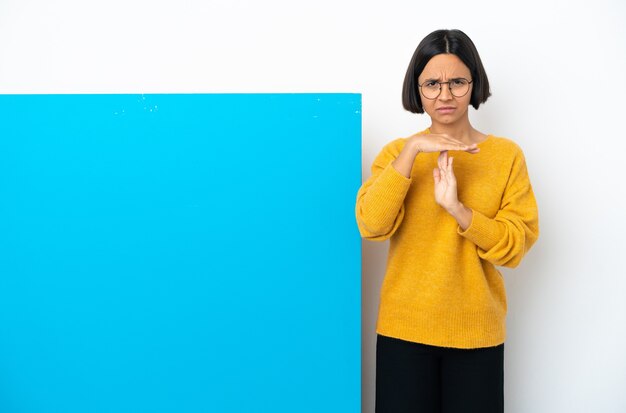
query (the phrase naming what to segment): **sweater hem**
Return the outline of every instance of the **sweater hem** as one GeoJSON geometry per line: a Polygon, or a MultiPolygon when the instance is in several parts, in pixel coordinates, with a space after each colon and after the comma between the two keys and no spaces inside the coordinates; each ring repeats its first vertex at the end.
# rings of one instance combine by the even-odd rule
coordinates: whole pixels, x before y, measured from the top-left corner
{"type": "Polygon", "coordinates": [[[376,333],[386,336],[413,342],[441,347],[467,349],[491,347],[504,343],[506,339],[506,326],[505,315],[497,314],[497,312],[481,311],[473,311],[471,312],[449,312],[442,314],[428,316],[394,317],[383,314],[379,315],[376,328],[376,333]]]}

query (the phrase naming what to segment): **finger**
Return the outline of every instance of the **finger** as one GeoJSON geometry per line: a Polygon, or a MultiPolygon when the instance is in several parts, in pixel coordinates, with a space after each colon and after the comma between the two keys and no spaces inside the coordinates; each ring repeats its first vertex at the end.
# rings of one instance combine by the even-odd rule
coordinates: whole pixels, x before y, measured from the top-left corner
{"type": "Polygon", "coordinates": [[[468,151],[472,151],[478,149],[477,145],[475,144],[468,145],[466,144],[460,143],[461,149],[459,150],[468,151]]]}
{"type": "Polygon", "coordinates": [[[434,168],[433,171],[433,176],[435,184],[437,184],[439,183],[441,178],[440,171],[438,168],[434,168]]]}
{"type": "Polygon", "coordinates": [[[449,137],[445,137],[444,139],[445,143],[446,143],[450,144],[455,146],[453,147],[459,148],[461,147],[471,149],[477,147],[476,143],[467,144],[469,143],[464,142],[454,138],[449,137]]]}
{"type": "Polygon", "coordinates": [[[450,165],[450,161],[451,157],[447,157],[443,165],[443,173],[445,177],[445,178],[447,182],[450,178],[451,172],[450,165]]]}
{"type": "Polygon", "coordinates": [[[443,150],[445,151],[441,151],[438,157],[438,161],[437,159],[439,169],[442,169],[443,167],[444,158],[447,154],[447,151],[443,150]]]}
{"type": "Polygon", "coordinates": [[[447,150],[470,151],[475,149],[474,145],[468,145],[460,143],[454,142],[450,142],[452,143],[446,144],[442,147],[446,150],[447,150]]]}

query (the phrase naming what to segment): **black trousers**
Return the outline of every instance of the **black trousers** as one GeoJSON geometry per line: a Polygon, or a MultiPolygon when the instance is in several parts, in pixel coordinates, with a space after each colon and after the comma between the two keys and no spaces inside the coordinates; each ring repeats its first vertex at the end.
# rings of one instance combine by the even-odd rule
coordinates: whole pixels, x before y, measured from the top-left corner
{"type": "Polygon", "coordinates": [[[487,413],[502,413],[504,409],[503,385],[504,375],[504,343],[495,347],[472,349],[462,349],[446,348],[410,342],[399,339],[379,335],[377,336],[376,357],[376,413],[441,413],[470,413],[474,412],[487,413]]]}

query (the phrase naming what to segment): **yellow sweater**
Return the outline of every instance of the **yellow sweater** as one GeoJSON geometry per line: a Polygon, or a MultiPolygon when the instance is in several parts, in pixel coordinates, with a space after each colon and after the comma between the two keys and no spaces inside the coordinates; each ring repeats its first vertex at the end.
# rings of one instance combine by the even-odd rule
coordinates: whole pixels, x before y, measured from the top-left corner
{"type": "Polygon", "coordinates": [[[434,201],[433,169],[437,166],[438,153],[421,153],[416,156],[410,179],[399,173],[391,164],[403,148],[407,138],[400,138],[386,144],[373,163],[371,176],[358,191],[356,205],[356,221],[362,237],[374,241],[390,240],[385,278],[383,282],[376,330],[379,334],[419,343],[456,348],[477,348],[499,345],[505,341],[507,304],[504,279],[495,266],[516,267],[539,236],[538,212],[523,153],[519,146],[509,139],[489,135],[487,139],[479,144],[480,152],[472,155],[465,152],[452,152],[459,200],[474,212],[470,226],[463,232],[454,218],[434,201]]]}

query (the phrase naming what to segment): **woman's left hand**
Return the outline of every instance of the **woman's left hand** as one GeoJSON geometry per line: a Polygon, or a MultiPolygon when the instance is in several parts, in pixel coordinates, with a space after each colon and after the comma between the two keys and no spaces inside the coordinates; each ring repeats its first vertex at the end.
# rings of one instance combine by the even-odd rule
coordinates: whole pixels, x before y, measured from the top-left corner
{"type": "Polygon", "coordinates": [[[436,202],[441,206],[448,211],[450,211],[458,206],[459,202],[457,194],[457,183],[453,168],[453,157],[448,157],[448,151],[441,151],[441,152],[438,158],[438,168],[433,169],[434,185],[435,189],[434,193],[436,202]]]}

